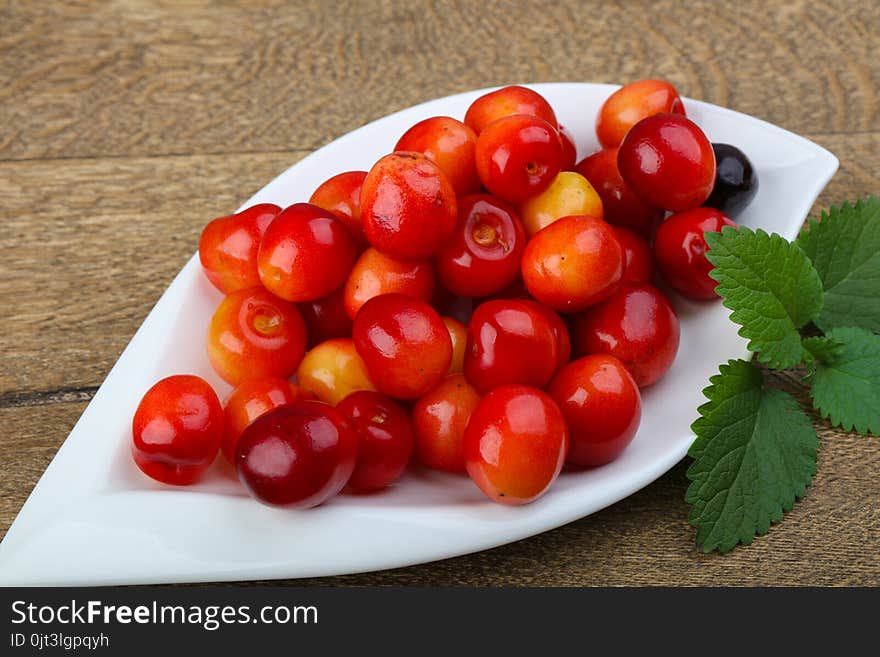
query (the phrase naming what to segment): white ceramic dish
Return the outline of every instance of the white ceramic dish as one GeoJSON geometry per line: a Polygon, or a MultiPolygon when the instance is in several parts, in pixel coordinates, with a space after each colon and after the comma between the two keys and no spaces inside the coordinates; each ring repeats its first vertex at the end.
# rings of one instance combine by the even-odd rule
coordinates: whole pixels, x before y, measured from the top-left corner
{"type": "MultiPolygon", "coordinates": [[[[589,472],[564,473],[546,496],[531,505],[511,509],[488,501],[468,479],[415,469],[390,490],[371,496],[343,495],[312,511],[291,511],[268,508],[249,498],[219,458],[206,480],[185,490],[163,486],[142,476],[129,455],[130,419],[143,392],[158,379],[174,373],[196,373],[210,380],[222,398],[231,389],[211,371],[202,342],[212,313],[221,297],[203,277],[195,255],[183,268],[141,326],[53,460],[0,545],[0,585],[82,585],[292,578],[350,573],[422,563],[486,549],[546,531],[592,513],[635,492],[666,472],[684,456],[693,438],[689,426],[702,399],[701,391],[721,361],[748,353],[721,303],[697,304],[674,299],[681,319],[681,349],[672,368],[660,383],[645,391],[643,421],[634,442],[616,462],[589,472]]],[[[735,143],[750,156],[761,180],[757,197],[738,221],[793,238],[818,194],[839,166],[833,154],[800,137],[762,121],[706,103],[685,100],[686,110],[714,142],[735,143]]],[[[428,102],[385,117],[338,139],[288,169],[245,203],[272,202],[282,206],[307,199],[317,184],[343,170],[368,169],[377,158],[391,150],[402,132],[419,120],[439,114],[461,118],[470,103],[487,90],[478,90],[428,102]]],[[[580,158],[597,148],[593,117],[615,85],[563,83],[531,85],[550,100],[560,119],[575,135],[580,158]]]]}

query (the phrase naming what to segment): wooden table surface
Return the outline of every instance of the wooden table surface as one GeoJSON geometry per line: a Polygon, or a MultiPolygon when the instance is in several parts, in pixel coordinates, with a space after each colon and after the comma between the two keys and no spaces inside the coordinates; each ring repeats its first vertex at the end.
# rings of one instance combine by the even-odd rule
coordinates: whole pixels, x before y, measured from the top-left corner
{"type": "MultiPolygon", "coordinates": [[[[232,210],[282,170],[326,142],[380,116],[425,100],[478,87],[529,81],[626,81],[642,77],[665,77],[687,95],[751,114],[808,137],[839,156],[841,167],[816,206],[880,192],[880,2],[580,2],[285,2],[132,1],[59,3],[6,0],[0,4],[0,445],[0,536],[4,535],[30,491],[145,315],[193,251],[204,222],[232,210]]],[[[482,553],[417,567],[308,582],[325,584],[514,585],[880,584],[880,441],[829,429],[815,418],[821,441],[819,471],[805,498],[770,534],[724,556],[699,554],[686,518],[684,463],[639,493],[599,513],[542,535],[482,553]]],[[[796,374],[779,379],[803,399],[796,374]]]]}

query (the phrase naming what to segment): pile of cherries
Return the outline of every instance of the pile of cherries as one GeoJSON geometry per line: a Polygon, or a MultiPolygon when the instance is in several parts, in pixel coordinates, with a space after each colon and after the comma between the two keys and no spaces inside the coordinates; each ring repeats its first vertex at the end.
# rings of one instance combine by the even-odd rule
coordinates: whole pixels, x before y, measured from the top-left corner
{"type": "Polygon", "coordinates": [[[656,268],[670,288],[691,299],[716,299],[703,232],[719,230],[754,197],[758,184],[748,158],[733,146],[712,143],[686,114],[676,89],[666,81],[642,80],[622,87],[606,100],[595,123],[602,149],[577,163],[575,144],[544,97],[529,89],[512,85],[474,100],[462,121],[447,117],[432,117],[413,125],[371,170],[340,173],[319,186],[309,200],[286,208],[264,203],[207,224],[198,251],[206,277],[226,296],[212,317],[206,348],[214,370],[235,388],[222,406],[214,390],[200,377],[179,374],[159,381],[143,397],[133,419],[133,456],[141,471],[162,482],[181,485],[196,482],[221,450],[253,496],[269,504],[303,508],[318,505],[345,488],[357,492],[381,490],[399,478],[414,456],[425,467],[468,475],[489,498],[507,505],[531,502],[548,490],[566,462],[575,468],[596,467],[614,460],[633,439],[641,418],[640,388],[656,383],[671,366],[679,345],[679,321],[667,298],[652,284],[656,268]]]}

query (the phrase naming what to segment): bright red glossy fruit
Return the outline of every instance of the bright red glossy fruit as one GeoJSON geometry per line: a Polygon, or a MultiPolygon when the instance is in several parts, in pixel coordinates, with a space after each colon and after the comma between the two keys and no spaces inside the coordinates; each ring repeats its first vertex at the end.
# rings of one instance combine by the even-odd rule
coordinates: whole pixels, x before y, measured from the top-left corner
{"type": "Polygon", "coordinates": [[[607,298],[619,287],[624,271],[624,253],[611,226],[599,218],[585,215],[574,215],[559,219],[536,233],[528,243],[522,261],[522,274],[525,285],[534,298],[559,312],[574,312],[582,310],[607,298]]]}
{"type": "Polygon", "coordinates": [[[654,260],[651,247],[647,241],[629,229],[614,225],[613,230],[623,250],[625,265],[622,283],[648,283],[652,281],[654,270],[654,260]]]}
{"type": "Polygon", "coordinates": [[[531,303],[518,300],[497,300],[484,303],[475,309],[468,325],[468,342],[464,365],[464,372],[469,382],[483,394],[501,385],[510,384],[520,384],[543,387],[549,382],[559,363],[557,336],[553,326],[546,316],[531,303]]]}
{"type": "Polygon", "coordinates": [[[569,430],[569,447],[566,461],[574,465],[588,467],[603,465],[617,458],[630,443],[636,434],[641,418],[641,399],[639,389],[625,366],[615,357],[603,354],[595,354],[578,359],[564,367],[554,378],[547,390],[562,412],[569,430]]]}
{"type": "Polygon", "coordinates": [[[610,354],[622,362],[630,372],[637,385],[641,387],[653,384],[663,376],[672,364],[679,346],[680,328],[677,316],[667,300],[660,291],[648,284],[630,285],[624,287],[604,302],[576,316],[572,329],[575,356],[599,353],[610,354]]]}
{"type": "Polygon", "coordinates": [[[223,300],[212,317],[207,338],[207,350],[210,362],[218,374],[232,385],[237,385],[244,380],[272,376],[286,378],[293,374],[304,356],[307,340],[306,327],[296,306],[275,296],[260,286],[232,293],[223,300]]]}
{"type": "Polygon", "coordinates": [[[225,458],[234,465],[236,444],[244,428],[255,419],[278,407],[299,401],[313,398],[313,394],[284,379],[273,376],[259,379],[250,379],[237,386],[227,398],[224,404],[225,430],[221,449],[225,458]]]}
{"type": "Polygon", "coordinates": [[[372,247],[362,253],[351,272],[344,288],[345,309],[349,317],[353,319],[363,304],[370,299],[383,294],[398,293],[429,301],[433,298],[435,287],[435,276],[432,262],[425,260],[412,260],[397,258],[384,253],[372,247]]]}
{"type": "Polygon", "coordinates": [[[612,224],[631,229],[646,239],[650,239],[656,227],[663,218],[663,211],[650,205],[637,196],[624,181],[618,169],[618,148],[602,149],[587,157],[577,164],[575,170],[588,180],[601,198],[603,209],[603,219],[612,224]]]}
{"type": "Polygon", "coordinates": [[[266,504],[294,508],[308,508],[317,506],[336,494],[345,486],[355,467],[358,445],[357,435],[348,419],[333,407],[318,401],[300,401],[289,405],[282,406],[261,416],[246,427],[238,441],[236,452],[236,467],[240,480],[253,496],[266,504]]]}
{"type": "Polygon", "coordinates": [[[417,401],[412,410],[412,419],[416,437],[416,453],[420,462],[433,469],[456,473],[465,473],[463,445],[464,433],[473,410],[480,400],[480,396],[474,387],[470,385],[463,374],[454,374],[447,377],[417,401]]]}
{"type": "Polygon", "coordinates": [[[398,399],[415,399],[428,391],[447,374],[453,354],[450,334],[438,313],[427,302],[400,294],[386,294],[367,301],[355,317],[352,337],[357,352],[363,360],[370,378],[380,392],[398,399]]]}
{"type": "Polygon", "coordinates": [[[499,119],[485,127],[478,137],[476,148],[476,163],[479,176],[484,186],[493,194],[508,201],[518,204],[548,188],[561,170],[563,159],[562,149],[556,129],[543,119],[532,116],[514,115],[499,119]]]}
{"type": "Polygon", "coordinates": [[[199,377],[190,375],[174,375],[161,380],[152,386],[141,399],[132,421],[132,454],[135,462],[143,473],[160,482],[177,485],[188,485],[196,481],[215,459],[223,438],[224,424],[223,410],[216,394],[209,384],[199,377]]]}
{"type": "Polygon", "coordinates": [[[390,398],[379,393],[368,391],[359,391],[348,396],[335,407],[350,420],[356,431],[358,440],[358,453],[355,467],[348,483],[354,490],[365,492],[381,490],[395,481],[401,476],[408,464],[414,449],[415,438],[412,423],[406,411],[390,398]]]}
{"type": "Polygon", "coordinates": [[[435,262],[439,279],[448,290],[457,295],[467,297],[477,297],[488,296],[505,288],[516,280],[520,273],[520,263],[526,242],[525,232],[516,210],[506,202],[487,194],[477,194],[460,198],[458,203],[459,219],[451,238],[435,257],[435,262]]]}
{"type": "Polygon", "coordinates": [[[406,131],[395,146],[394,151],[406,151],[422,153],[437,164],[459,196],[478,192],[482,186],[476,171],[475,158],[476,134],[469,126],[455,119],[443,115],[423,120],[406,131]]]}
{"type": "Polygon", "coordinates": [[[453,232],[457,216],[455,190],[436,163],[421,153],[407,152],[395,152],[380,159],[367,174],[361,193],[361,212],[365,233],[370,243],[381,251],[398,258],[421,260],[429,258],[440,249],[453,232]]]}
{"type": "Polygon", "coordinates": [[[552,329],[556,343],[557,361],[557,368],[561,367],[569,362],[571,355],[571,344],[569,331],[561,316],[547,306],[537,301],[530,299],[522,299],[521,301],[541,315],[547,320],[552,329]]]}
{"type": "Polygon", "coordinates": [[[260,284],[257,262],[257,255],[262,237],[268,226],[282,208],[272,204],[256,204],[236,214],[215,219],[208,223],[201,233],[199,244],[199,258],[206,276],[215,287],[225,294],[255,286],[260,284]]]}
{"type": "Polygon", "coordinates": [[[280,298],[296,302],[312,301],[330,294],[343,284],[354,263],[357,252],[356,241],[347,227],[332,213],[317,206],[306,203],[298,203],[288,207],[273,220],[263,237],[258,256],[260,279],[265,287],[280,298]]]}
{"type": "Polygon", "coordinates": [[[568,430],[562,414],[554,401],[545,393],[535,388],[518,385],[506,385],[493,390],[480,401],[472,414],[464,435],[464,453],[467,472],[480,489],[493,500],[502,504],[519,505],[531,502],[546,492],[560,472],[568,450],[568,430]]]}
{"type": "Polygon", "coordinates": [[[364,247],[367,243],[361,220],[360,205],[360,195],[363,182],[367,174],[367,171],[349,171],[335,175],[324,182],[315,190],[310,198],[309,203],[331,212],[344,223],[359,244],[364,247]]]}
{"type": "Polygon", "coordinates": [[[697,125],[685,117],[675,114],[660,114],[643,119],[627,133],[618,151],[618,167],[623,180],[640,198],[652,206],[676,212],[699,206],[709,197],[715,181],[716,167],[714,151],[707,137],[697,125]]]}
{"type": "Polygon", "coordinates": [[[577,148],[573,136],[569,130],[560,124],[558,130],[559,137],[563,155],[562,162],[562,171],[573,171],[577,161],[577,148]]]}
{"type": "Polygon", "coordinates": [[[352,321],[347,312],[344,301],[344,292],[341,288],[328,295],[313,301],[300,303],[298,307],[307,328],[309,349],[327,340],[351,336],[352,321]]]}
{"type": "Polygon", "coordinates": [[[533,90],[519,86],[509,86],[485,94],[473,102],[466,112],[465,122],[478,136],[485,127],[497,120],[511,115],[525,115],[539,118],[550,124],[555,129],[559,126],[553,109],[545,98],[533,90]]]}
{"type": "Polygon", "coordinates": [[[671,113],[685,115],[685,109],[675,87],[665,80],[646,79],[636,81],[623,86],[612,94],[603,104],[597,117],[596,126],[597,135],[601,144],[606,148],[618,146],[632,127],[645,118],[658,114],[671,113]]]}
{"type": "Polygon", "coordinates": [[[738,227],[735,222],[718,210],[706,206],[670,215],[658,228],[654,243],[654,252],[660,273],[673,289],[689,298],[699,300],[709,300],[719,298],[715,290],[717,282],[708,275],[714,267],[707,258],[708,245],[704,236],[705,232],[720,232],[724,226],[738,227]]]}

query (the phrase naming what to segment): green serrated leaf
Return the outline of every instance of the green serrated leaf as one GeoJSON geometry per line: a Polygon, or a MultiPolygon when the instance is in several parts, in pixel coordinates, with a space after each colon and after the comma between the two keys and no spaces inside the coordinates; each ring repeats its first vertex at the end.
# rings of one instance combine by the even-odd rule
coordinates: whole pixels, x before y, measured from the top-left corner
{"type": "Polygon", "coordinates": [[[802,250],[778,235],[744,228],[725,227],[721,233],[707,232],[705,237],[710,249],[706,256],[715,267],[710,274],[718,283],[716,290],[723,298],[724,305],[732,310],[731,319],[742,327],[738,333],[749,340],[749,349],[758,354],[758,359],[773,368],[782,369],[795,366],[802,361],[804,351],[798,329],[814,319],[822,307],[822,286],[817,272],[802,250]]]}
{"type": "Polygon", "coordinates": [[[694,460],[686,473],[691,482],[684,497],[692,506],[688,521],[697,528],[697,543],[703,551],[728,551],[739,543],[750,544],[755,535],[761,535],[802,497],[816,470],[818,439],[809,419],[793,397],[782,391],[764,388],[761,372],[750,362],[735,359],[722,366],[703,393],[710,400],[699,408],[700,417],[691,426],[697,437],[688,453],[694,460]]]}
{"type": "Polygon", "coordinates": [[[814,321],[825,332],[837,327],[852,326],[864,328],[874,332],[880,332],[880,199],[872,196],[853,205],[847,202],[840,207],[832,206],[827,212],[822,212],[821,221],[811,220],[796,241],[813,263],[822,281],[824,292],[823,308],[814,321]]]}
{"type": "Polygon", "coordinates": [[[835,426],[840,426],[847,430],[855,429],[858,433],[880,435],[880,337],[865,329],[844,327],[831,330],[823,340],[839,345],[817,364],[812,380],[811,395],[815,409],[835,426]]]}

